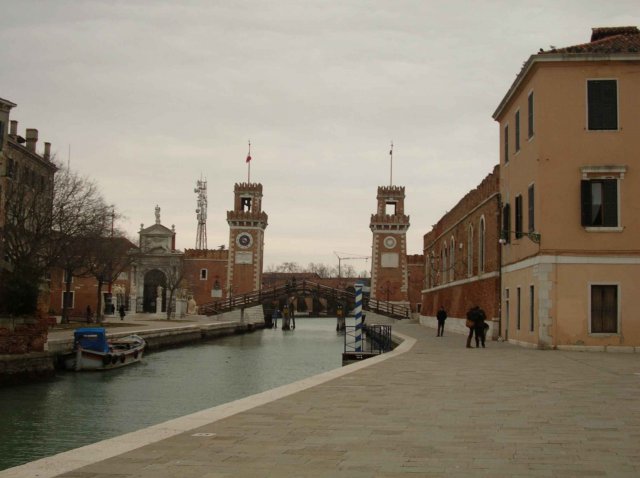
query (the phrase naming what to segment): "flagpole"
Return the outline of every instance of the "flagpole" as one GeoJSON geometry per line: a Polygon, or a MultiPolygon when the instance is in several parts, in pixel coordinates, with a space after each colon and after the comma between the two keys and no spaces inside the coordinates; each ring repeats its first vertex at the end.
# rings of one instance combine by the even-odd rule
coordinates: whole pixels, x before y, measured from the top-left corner
{"type": "Polygon", "coordinates": [[[393,184],[392,178],[393,162],[393,141],[391,141],[390,153],[390,186],[394,185],[393,184]]]}
{"type": "Polygon", "coordinates": [[[250,153],[251,143],[249,139],[248,144],[248,154],[247,158],[248,170],[248,183],[250,183],[250,173],[251,157],[250,153]]]}

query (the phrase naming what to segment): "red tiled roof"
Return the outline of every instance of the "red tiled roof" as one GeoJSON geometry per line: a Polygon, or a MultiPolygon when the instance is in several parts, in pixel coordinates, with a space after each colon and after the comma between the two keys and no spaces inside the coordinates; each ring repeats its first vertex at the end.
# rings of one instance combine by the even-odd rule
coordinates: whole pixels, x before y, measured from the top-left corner
{"type": "Polygon", "coordinates": [[[625,27],[612,27],[592,28],[591,42],[562,48],[553,49],[546,51],[542,51],[538,54],[570,53],[574,53],[578,54],[583,53],[606,54],[615,53],[640,53],[640,31],[637,27],[631,26],[625,27]]]}

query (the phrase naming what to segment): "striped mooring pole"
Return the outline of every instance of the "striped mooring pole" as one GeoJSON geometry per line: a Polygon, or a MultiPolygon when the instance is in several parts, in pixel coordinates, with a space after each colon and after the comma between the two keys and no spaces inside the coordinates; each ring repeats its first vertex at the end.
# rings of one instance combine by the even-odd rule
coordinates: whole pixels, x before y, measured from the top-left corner
{"type": "Polygon", "coordinates": [[[355,350],[357,352],[362,352],[362,285],[356,283],[355,288],[355,350]]]}

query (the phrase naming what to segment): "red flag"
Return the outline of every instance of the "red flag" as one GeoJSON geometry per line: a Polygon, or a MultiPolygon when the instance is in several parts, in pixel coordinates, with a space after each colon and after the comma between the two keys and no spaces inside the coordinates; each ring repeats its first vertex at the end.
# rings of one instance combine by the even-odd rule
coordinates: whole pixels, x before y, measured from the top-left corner
{"type": "Polygon", "coordinates": [[[246,159],[246,163],[249,163],[251,160],[252,159],[250,155],[247,155],[246,159]]]}

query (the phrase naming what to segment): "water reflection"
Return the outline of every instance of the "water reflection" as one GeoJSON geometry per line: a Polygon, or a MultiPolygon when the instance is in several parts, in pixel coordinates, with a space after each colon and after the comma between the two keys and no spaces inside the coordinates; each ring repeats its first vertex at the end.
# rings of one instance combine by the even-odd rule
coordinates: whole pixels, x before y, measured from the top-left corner
{"type": "Polygon", "coordinates": [[[0,470],[13,466],[125,433],[257,393],[341,366],[343,338],[335,333],[335,319],[298,319],[296,331],[265,330],[147,355],[141,363],[103,373],[61,373],[54,379],[47,382],[0,389],[2,444],[0,448],[0,470]]]}

